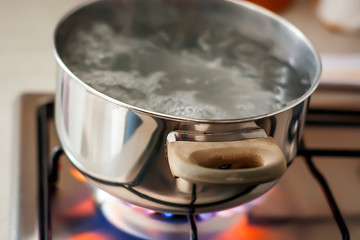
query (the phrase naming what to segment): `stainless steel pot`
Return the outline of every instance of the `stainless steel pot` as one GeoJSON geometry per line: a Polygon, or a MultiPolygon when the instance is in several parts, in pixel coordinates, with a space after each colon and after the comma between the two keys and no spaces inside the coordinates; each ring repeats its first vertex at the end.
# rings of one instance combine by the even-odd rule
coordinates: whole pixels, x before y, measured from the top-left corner
{"type": "MultiPolygon", "coordinates": [[[[158,211],[178,213],[217,211],[239,205],[260,196],[272,187],[294,159],[304,123],[309,97],[318,85],[321,69],[319,57],[310,43],[296,28],[278,16],[254,5],[242,1],[174,0],[96,1],[78,9],[61,20],[55,32],[55,54],[59,67],[56,96],[56,127],[61,144],[73,165],[95,184],[102,189],[128,202],[158,211]],[[197,26],[199,18],[214,20],[237,26],[240,31],[272,46],[277,57],[289,62],[299,73],[311,80],[311,87],[302,96],[278,111],[259,116],[229,120],[200,120],[171,116],[149,111],[125,104],[95,90],[76,77],[62,61],[69,39],[76,26],[88,24],[93,21],[105,21],[115,25],[125,18],[135,18],[139,16],[147,16],[150,20],[152,15],[160,13],[170,18],[174,15],[182,16],[184,24],[192,24],[190,35],[203,26],[197,26]]],[[[148,21],[149,30],[157,21],[148,21]]]]}

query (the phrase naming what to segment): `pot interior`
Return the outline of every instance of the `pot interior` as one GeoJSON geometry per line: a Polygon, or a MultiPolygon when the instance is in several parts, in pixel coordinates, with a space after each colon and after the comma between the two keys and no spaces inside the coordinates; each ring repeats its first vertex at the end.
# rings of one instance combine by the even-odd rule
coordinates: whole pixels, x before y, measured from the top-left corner
{"type": "Polygon", "coordinates": [[[250,4],[227,1],[191,0],[186,1],[174,0],[140,0],[130,1],[99,1],[81,8],[70,15],[59,24],[55,37],[55,45],[57,53],[65,68],[93,89],[133,108],[160,115],[193,119],[225,120],[251,118],[283,111],[299,103],[311,94],[317,84],[320,71],[320,65],[317,54],[303,35],[294,27],[272,14],[250,4]]]}

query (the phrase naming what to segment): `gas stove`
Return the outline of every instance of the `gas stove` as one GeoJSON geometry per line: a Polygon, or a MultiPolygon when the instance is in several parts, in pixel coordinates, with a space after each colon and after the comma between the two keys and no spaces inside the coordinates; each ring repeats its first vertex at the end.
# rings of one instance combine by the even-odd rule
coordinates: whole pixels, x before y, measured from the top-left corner
{"type": "Polygon", "coordinates": [[[236,239],[284,239],[288,240],[303,239],[342,239],[347,239],[347,231],[353,239],[360,239],[360,179],[360,90],[341,91],[345,100],[351,94],[355,97],[343,102],[345,106],[338,107],[339,102],[334,97],[340,97],[338,90],[336,95],[326,89],[315,92],[308,115],[304,136],[298,156],[276,186],[265,195],[247,204],[231,209],[218,212],[186,216],[169,213],[160,213],[128,204],[117,199],[88,183],[85,177],[72,166],[59,146],[53,120],[53,94],[44,94],[32,93],[22,95],[19,101],[19,128],[18,137],[19,149],[17,161],[14,165],[14,186],[17,190],[12,199],[12,222],[11,239],[65,239],[72,240],[91,239],[197,239],[225,240],[236,239]]]}

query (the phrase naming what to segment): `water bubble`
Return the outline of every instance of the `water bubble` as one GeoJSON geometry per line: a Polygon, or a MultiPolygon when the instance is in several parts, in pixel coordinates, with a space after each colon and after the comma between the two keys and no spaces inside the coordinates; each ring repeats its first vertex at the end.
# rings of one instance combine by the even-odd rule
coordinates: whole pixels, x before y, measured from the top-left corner
{"type": "Polygon", "coordinates": [[[210,37],[210,35],[209,31],[205,31],[202,35],[199,36],[197,41],[199,45],[203,51],[207,51],[210,50],[210,46],[207,42],[209,37],[210,37]]]}
{"type": "Polygon", "coordinates": [[[209,68],[217,68],[221,67],[222,63],[222,58],[218,58],[213,61],[205,63],[207,64],[205,65],[209,68]]]}
{"type": "Polygon", "coordinates": [[[169,42],[170,41],[170,37],[169,36],[166,32],[162,31],[158,33],[158,36],[163,40],[166,42],[169,42]]]}
{"type": "Polygon", "coordinates": [[[310,83],[309,79],[305,78],[302,78],[300,82],[302,83],[300,84],[306,85],[310,84],[310,83]]]}
{"type": "Polygon", "coordinates": [[[276,96],[280,97],[283,93],[284,92],[284,88],[281,86],[274,86],[273,88],[273,92],[276,96]]]}

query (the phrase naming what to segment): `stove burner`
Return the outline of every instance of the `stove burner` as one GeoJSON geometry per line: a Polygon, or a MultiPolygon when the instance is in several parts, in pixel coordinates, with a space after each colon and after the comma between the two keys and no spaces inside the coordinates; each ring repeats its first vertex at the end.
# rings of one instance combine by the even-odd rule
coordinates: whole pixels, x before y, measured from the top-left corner
{"type": "MultiPolygon", "coordinates": [[[[116,227],[132,235],[146,239],[172,239],[176,240],[185,239],[189,239],[189,221],[187,215],[179,215],[171,213],[162,213],[132,205],[122,201],[99,189],[96,189],[96,197],[100,205],[100,207],[104,215],[109,222],[116,227]]],[[[240,222],[245,216],[246,210],[246,206],[241,206],[231,209],[213,213],[205,213],[195,215],[198,234],[206,239],[210,237],[216,236],[218,234],[240,222]]]]}

